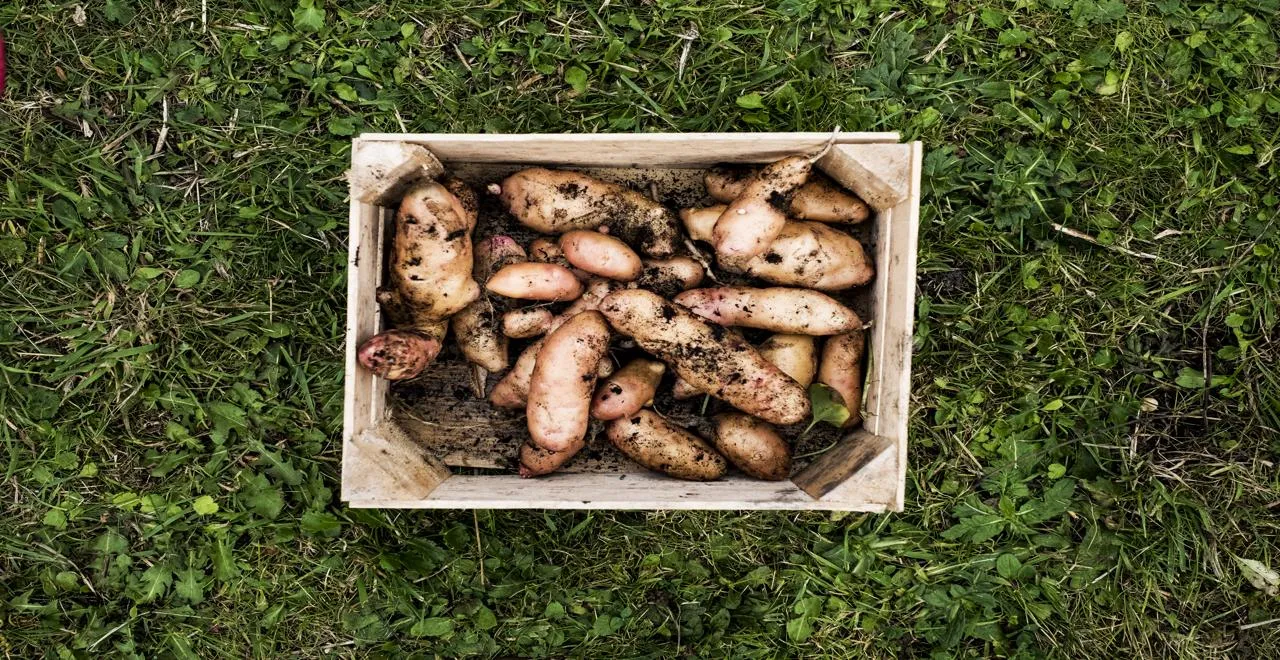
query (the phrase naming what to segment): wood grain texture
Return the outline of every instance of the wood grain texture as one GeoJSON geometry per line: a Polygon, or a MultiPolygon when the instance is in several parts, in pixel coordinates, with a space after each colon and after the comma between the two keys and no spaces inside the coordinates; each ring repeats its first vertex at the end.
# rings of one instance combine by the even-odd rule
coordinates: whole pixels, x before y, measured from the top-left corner
{"type": "Polygon", "coordinates": [[[368,429],[356,435],[346,447],[343,469],[343,497],[349,500],[372,499],[419,499],[428,497],[436,488],[452,476],[448,469],[429,453],[409,438],[396,425],[384,423],[372,429],[368,429]]]}
{"type": "Polygon", "coordinates": [[[366,204],[389,205],[396,203],[410,187],[421,181],[435,179],[444,172],[444,166],[430,151],[422,146],[401,141],[367,141],[358,139],[352,142],[352,166],[347,174],[352,198],[366,204]]]}
{"type": "Polygon", "coordinates": [[[376,299],[376,290],[380,282],[382,244],[383,208],[362,203],[353,197],[350,205],[351,219],[348,248],[348,293],[345,360],[342,492],[345,500],[354,483],[348,483],[348,476],[355,473],[355,467],[348,468],[348,463],[355,455],[353,439],[376,424],[385,405],[386,385],[357,363],[357,349],[360,343],[380,330],[380,316],[376,299]]]}
{"type": "Polygon", "coordinates": [[[856,431],[839,443],[836,447],[820,456],[807,467],[791,478],[792,483],[816,500],[823,497],[865,468],[871,461],[896,444],[894,440],[862,431],[856,431]]]}
{"type": "Polygon", "coordinates": [[[817,163],[818,167],[835,180],[854,192],[876,210],[887,210],[906,200],[911,190],[911,177],[912,154],[910,145],[896,144],[871,144],[851,145],[837,144],[817,163]]]}

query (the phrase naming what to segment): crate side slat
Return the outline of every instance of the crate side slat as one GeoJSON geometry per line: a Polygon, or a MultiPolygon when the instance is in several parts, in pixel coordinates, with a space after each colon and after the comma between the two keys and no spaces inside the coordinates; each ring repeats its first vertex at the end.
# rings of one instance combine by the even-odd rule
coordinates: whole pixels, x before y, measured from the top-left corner
{"type": "Polygon", "coordinates": [[[343,450],[342,491],[344,499],[348,498],[351,485],[349,478],[355,471],[353,438],[374,426],[377,420],[376,411],[385,406],[385,387],[380,387],[377,378],[357,364],[357,350],[359,343],[378,331],[379,317],[376,296],[381,259],[381,242],[382,214],[379,207],[363,203],[352,196],[349,215],[348,276],[345,366],[343,450]]]}

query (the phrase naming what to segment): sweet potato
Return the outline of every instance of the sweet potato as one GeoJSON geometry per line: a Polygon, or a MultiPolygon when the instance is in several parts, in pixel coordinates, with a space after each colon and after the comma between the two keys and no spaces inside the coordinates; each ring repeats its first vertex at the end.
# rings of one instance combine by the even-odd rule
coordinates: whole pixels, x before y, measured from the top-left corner
{"type": "Polygon", "coordinates": [[[529,307],[507,311],[503,314],[501,322],[503,334],[508,337],[520,339],[534,337],[544,334],[548,331],[554,314],[546,307],[529,307]]]}
{"type": "MultiPolygon", "coordinates": [[[[508,367],[508,348],[506,336],[501,333],[495,307],[489,300],[479,298],[453,316],[450,323],[457,343],[467,360],[489,372],[498,372],[508,367]]],[[[510,264],[524,261],[526,257],[524,250],[510,236],[496,235],[475,244],[473,275],[479,282],[486,282],[496,270],[510,264]]]]}
{"type": "Polygon", "coordinates": [[[861,327],[862,323],[856,313],[825,294],[813,290],[779,287],[767,288],[720,287],[716,288],[691,289],[675,297],[675,302],[686,307],[695,314],[722,325],[756,328],[781,333],[815,335],[833,335],[861,327]]]}
{"type": "Polygon", "coordinates": [[[750,476],[761,479],[776,481],[786,479],[790,474],[792,459],[791,448],[768,423],[748,415],[740,413],[724,413],[714,417],[715,427],[714,444],[717,450],[736,467],[750,476]]]}
{"type": "Polygon", "coordinates": [[[626,244],[617,238],[595,231],[573,230],[560,235],[559,246],[568,262],[577,268],[588,273],[613,280],[628,282],[636,279],[640,276],[642,268],[641,258],[626,244]]]}
{"type": "Polygon", "coordinates": [[[478,298],[481,290],[471,274],[473,266],[471,232],[475,224],[474,196],[464,184],[451,179],[445,184],[430,182],[411,188],[403,199],[396,217],[393,247],[391,251],[388,285],[378,291],[378,301],[396,326],[423,329],[448,318],[478,298]],[[465,203],[452,190],[468,198],[465,203]]]}
{"type": "Polygon", "coordinates": [[[498,194],[507,209],[523,224],[539,232],[558,234],[577,229],[596,229],[602,226],[607,228],[609,233],[651,257],[664,258],[672,255],[680,239],[678,223],[674,213],[646,196],[627,187],[604,181],[576,172],[538,168],[530,168],[514,173],[500,184],[498,194]]]}
{"type": "MultiPolygon", "coordinates": [[[[812,172],[806,182],[792,193],[785,201],[783,209],[790,217],[821,222],[854,224],[866,220],[870,215],[870,208],[865,202],[820,172],[812,172]]],[[[722,166],[709,169],[703,178],[709,195],[718,201],[726,203],[731,202],[741,194],[754,173],[754,169],[740,166],[722,166]]]]}
{"type": "Polygon", "coordinates": [[[863,330],[857,329],[828,339],[824,346],[818,372],[818,381],[828,386],[840,395],[843,403],[850,412],[850,416],[842,426],[846,428],[853,426],[861,420],[862,393],[863,383],[862,356],[865,343],[865,335],[863,330]]]}
{"type": "Polygon", "coordinates": [[[609,327],[600,312],[590,311],[577,314],[547,336],[538,355],[530,382],[526,415],[532,442],[538,447],[552,451],[564,451],[583,438],[588,426],[591,397],[597,378],[596,374],[597,364],[607,351],[610,333],[609,327]]]}
{"type": "Polygon", "coordinates": [[[609,422],[606,432],[609,439],[621,452],[644,467],[681,479],[707,481],[721,478],[727,470],[726,460],[705,441],[688,431],[670,422],[651,410],[644,409],[634,415],[609,422]]]}
{"type": "Polygon", "coordinates": [[[585,441],[580,439],[562,451],[551,451],[538,447],[530,442],[526,442],[521,446],[519,459],[520,463],[518,471],[521,477],[529,478],[548,474],[560,468],[578,453],[585,445],[585,441]]]}
{"type": "Polygon", "coordinates": [[[636,283],[639,288],[647,289],[667,298],[671,297],[683,291],[700,285],[705,275],[704,267],[697,261],[685,255],[662,260],[644,260],[643,269],[636,283]]]}
{"type": "Polygon", "coordinates": [[[790,156],[766,165],[746,182],[742,190],[719,217],[713,231],[712,237],[719,259],[732,267],[743,264],[752,257],[761,254],[777,236],[787,219],[785,213],[779,206],[793,190],[804,184],[811,170],[811,163],[806,156],[790,156]]]}
{"type": "Polygon", "coordinates": [[[553,264],[527,262],[511,264],[501,269],[490,278],[485,287],[490,291],[505,297],[528,300],[551,301],[573,300],[580,296],[583,290],[582,284],[569,269],[553,264]]]}
{"type": "Polygon", "coordinates": [[[394,329],[374,336],[363,342],[356,353],[359,363],[375,374],[388,380],[401,380],[413,378],[419,375],[441,350],[444,333],[444,323],[426,331],[415,329],[394,329]]]}
{"type": "Polygon", "coordinates": [[[767,339],[758,347],[762,356],[804,387],[808,387],[812,383],[817,367],[817,356],[814,339],[810,336],[794,334],[775,334],[767,339]]]}
{"type": "Polygon", "coordinates": [[[665,372],[665,365],[658,361],[641,358],[636,358],[601,382],[597,388],[592,402],[591,413],[592,417],[602,420],[611,420],[631,415],[650,403],[665,372]]]}
{"type": "Polygon", "coordinates": [[[634,289],[613,292],[605,298],[600,308],[615,330],[633,338],[640,347],[663,360],[682,378],[695,387],[725,401],[741,410],[778,424],[791,424],[802,420],[809,414],[809,401],[805,389],[766,360],[736,332],[708,324],[684,308],[645,290],[634,289]]]}

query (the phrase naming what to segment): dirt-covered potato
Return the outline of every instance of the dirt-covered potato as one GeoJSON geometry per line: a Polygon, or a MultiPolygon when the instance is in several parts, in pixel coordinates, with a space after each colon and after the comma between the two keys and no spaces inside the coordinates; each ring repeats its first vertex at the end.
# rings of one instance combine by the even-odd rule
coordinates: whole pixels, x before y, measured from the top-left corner
{"type": "Polygon", "coordinates": [[[644,409],[631,416],[609,422],[606,432],[610,442],[625,455],[645,467],[681,479],[707,481],[721,478],[727,470],[725,460],[707,442],[686,430],[670,422],[651,410],[644,409]]]}
{"type": "Polygon", "coordinates": [[[672,388],[672,395],[675,400],[686,400],[703,394],[703,392],[682,378],[677,377],[674,382],[672,388]]]}
{"type": "MultiPolygon", "coordinates": [[[[508,343],[499,326],[498,311],[490,300],[481,297],[453,316],[450,322],[456,340],[464,356],[470,362],[493,374],[508,367],[508,343]]],[[[474,254],[473,277],[480,282],[486,282],[496,270],[510,264],[524,261],[526,257],[524,250],[510,236],[496,235],[475,244],[474,254]]]]}
{"type": "Polygon", "coordinates": [[[858,329],[828,339],[823,349],[818,374],[818,381],[827,385],[840,395],[843,403],[850,412],[850,417],[842,426],[846,428],[856,425],[861,419],[863,381],[862,356],[865,345],[865,335],[864,330],[858,329]]]}
{"type": "Polygon", "coordinates": [[[806,156],[790,156],[766,165],[749,179],[742,189],[717,220],[712,235],[718,258],[731,267],[737,267],[753,257],[762,253],[777,236],[787,219],[785,213],[779,206],[792,191],[805,183],[812,167],[806,156]]]}
{"type": "MultiPolygon", "coordinates": [[[[790,217],[821,222],[854,224],[866,220],[870,215],[870,208],[865,202],[820,172],[812,172],[806,182],[792,193],[783,205],[783,209],[790,217]]],[[[729,165],[712,168],[703,177],[709,195],[718,201],[726,203],[731,202],[739,196],[755,173],[755,168],[729,165]]]]}
{"type": "Polygon", "coordinates": [[[593,230],[603,226],[613,235],[651,257],[664,258],[673,254],[680,239],[678,223],[675,214],[661,204],[638,192],[624,186],[604,181],[576,172],[538,168],[528,168],[511,175],[500,184],[498,194],[507,209],[523,224],[539,232],[558,234],[577,229],[593,230]]]}
{"type": "Polygon", "coordinates": [[[738,333],[706,322],[682,307],[641,288],[610,293],[599,307],[615,330],[633,338],[640,347],[664,361],[682,378],[695,387],[725,401],[741,410],[778,424],[798,423],[808,415],[810,406],[805,389],[765,359],[738,333]]]}
{"type": "Polygon", "coordinates": [[[525,442],[521,447],[519,457],[519,476],[527,478],[541,476],[553,472],[561,467],[577,454],[585,445],[585,440],[580,440],[562,451],[551,451],[538,447],[530,442],[525,442]]]}
{"type": "Polygon", "coordinates": [[[804,387],[808,387],[812,382],[817,369],[817,353],[813,336],[793,334],[776,334],[765,340],[758,348],[762,356],[804,387]]]}
{"type": "Polygon", "coordinates": [[[550,310],[544,307],[530,307],[506,311],[503,315],[501,321],[503,334],[508,337],[519,339],[535,337],[546,333],[550,326],[554,315],[550,310]]]}
{"type": "Polygon", "coordinates": [[[417,377],[440,352],[445,331],[441,322],[435,328],[425,331],[414,329],[397,329],[384,332],[368,339],[356,350],[359,363],[375,374],[388,380],[402,380],[417,377]]]}
{"type": "Polygon", "coordinates": [[[790,474],[792,458],[791,448],[769,424],[752,416],[734,412],[721,414],[714,417],[715,427],[714,445],[718,451],[736,467],[750,476],[761,479],[774,481],[786,479],[790,474]]]}
{"type": "Polygon", "coordinates": [[[490,278],[486,285],[487,290],[505,297],[528,300],[551,301],[564,301],[576,299],[582,294],[583,288],[582,283],[569,269],[553,264],[530,262],[511,264],[501,269],[490,278]]]}
{"type": "Polygon", "coordinates": [[[699,286],[703,280],[705,273],[703,266],[693,258],[685,256],[677,256],[669,259],[657,260],[649,259],[643,261],[643,269],[636,283],[639,288],[647,289],[667,298],[672,297],[680,292],[699,286]]]}
{"type": "Polygon", "coordinates": [[[591,416],[601,420],[612,420],[633,414],[651,402],[666,368],[662,362],[641,358],[636,358],[599,383],[592,401],[591,416]]]}
{"type": "Polygon", "coordinates": [[[718,219],[724,212],[727,206],[722,204],[705,207],[693,207],[681,209],[678,214],[690,238],[701,241],[709,242],[713,240],[713,231],[718,219]]]}
{"type": "Polygon", "coordinates": [[[397,327],[426,328],[448,318],[478,298],[481,289],[472,276],[473,265],[471,233],[476,221],[475,197],[463,183],[452,179],[445,183],[429,182],[410,189],[403,198],[396,217],[393,245],[389,258],[388,284],[378,292],[378,302],[397,327]]]}
{"type": "Polygon", "coordinates": [[[547,336],[538,355],[530,382],[526,415],[531,438],[536,446],[552,451],[564,451],[584,437],[588,426],[591,397],[597,378],[596,374],[597,364],[607,351],[611,331],[600,312],[590,311],[577,314],[547,336]]]}
{"type": "Polygon", "coordinates": [[[757,328],[780,333],[814,335],[834,335],[862,327],[862,323],[856,313],[829,296],[813,290],[781,287],[763,288],[733,287],[718,287],[689,290],[677,296],[674,300],[697,315],[721,325],[757,328]]]}
{"type": "Polygon", "coordinates": [[[640,276],[642,268],[641,258],[627,244],[616,238],[596,231],[573,230],[560,235],[559,246],[569,263],[581,270],[594,275],[614,280],[626,282],[633,281],[640,276]]]}
{"type": "Polygon", "coordinates": [[[524,408],[527,404],[530,383],[535,366],[538,354],[542,347],[544,340],[540,339],[527,346],[518,357],[511,369],[496,383],[489,396],[490,403],[496,407],[513,409],[524,408]]]}

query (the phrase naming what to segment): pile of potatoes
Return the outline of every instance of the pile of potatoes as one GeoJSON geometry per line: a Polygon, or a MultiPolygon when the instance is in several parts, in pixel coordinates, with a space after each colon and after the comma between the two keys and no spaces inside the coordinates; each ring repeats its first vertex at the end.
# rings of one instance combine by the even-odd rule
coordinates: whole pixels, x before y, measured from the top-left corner
{"type": "Polygon", "coordinates": [[[358,349],[360,364],[386,379],[416,378],[439,353],[450,326],[463,355],[472,364],[479,395],[484,396],[485,375],[507,371],[487,395],[492,406],[525,410],[530,439],[520,448],[520,474],[529,478],[554,472],[584,447],[591,419],[603,421],[607,438],[621,452],[644,467],[682,479],[711,480],[723,477],[729,464],[758,479],[781,480],[791,473],[791,448],[774,427],[802,422],[810,415],[809,385],[815,381],[827,384],[852,412],[846,427],[859,421],[863,323],[856,313],[826,293],[866,284],[875,273],[859,241],[836,227],[860,223],[870,216],[867,204],[812,168],[809,156],[791,156],[758,168],[716,167],[704,174],[708,195],[720,204],[675,211],[632,189],[575,172],[535,168],[520,170],[488,189],[520,224],[545,235],[524,246],[501,234],[471,244],[478,209],[476,193],[457,178],[422,184],[407,192],[397,214],[387,284],[377,298],[396,329],[372,337],[358,349]],[[714,435],[709,442],[649,408],[668,370],[674,374],[673,396],[678,399],[708,394],[737,410],[713,416],[714,435]],[[718,270],[769,285],[699,287],[718,270]],[[644,352],[615,371],[609,348],[618,343],[644,352]],[[757,347],[734,328],[752,328],[775,333],[757,347]],[[534,340],[510,364],[509,339],[534,340]],[[704,257],[700,242],[713,248],[715,267],[704,257]]]}

